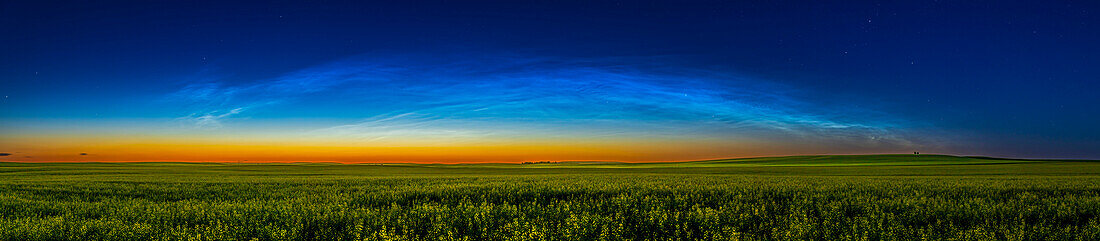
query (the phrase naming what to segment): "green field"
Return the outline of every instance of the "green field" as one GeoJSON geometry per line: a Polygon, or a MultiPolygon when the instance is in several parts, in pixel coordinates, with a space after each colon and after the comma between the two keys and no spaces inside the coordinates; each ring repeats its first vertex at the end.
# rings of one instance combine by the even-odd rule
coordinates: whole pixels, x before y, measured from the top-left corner
{"type": "Polygon", "coordinates": [[[603,163],[419,165],[129,163],[0,163],[0,240],[924,240],[1100,240],[1100,162],[1082,161],[1016,160],[927,155],[870,155],[862,156],[803,156],[644,164],[603,163]]]}

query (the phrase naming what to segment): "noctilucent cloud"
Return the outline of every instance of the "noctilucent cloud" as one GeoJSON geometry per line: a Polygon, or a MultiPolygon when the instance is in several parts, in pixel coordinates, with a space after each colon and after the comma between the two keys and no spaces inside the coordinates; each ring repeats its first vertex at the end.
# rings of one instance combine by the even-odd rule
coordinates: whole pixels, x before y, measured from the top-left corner
{"type": "Polygon", "coordinates": [[[247,161],[428,162],[437,163],[566,160],[662,161],[801,154],[930,153],[1007,157],[1100,159],[1100,61],[1098,5],[1089,1],[905,2],[611,2],[597,1],[511,2],[337,2],[328,4],[184,2],[51,3],[32,1],[0,4],[0,153],[0,160],[35,161],[247,161]]]}

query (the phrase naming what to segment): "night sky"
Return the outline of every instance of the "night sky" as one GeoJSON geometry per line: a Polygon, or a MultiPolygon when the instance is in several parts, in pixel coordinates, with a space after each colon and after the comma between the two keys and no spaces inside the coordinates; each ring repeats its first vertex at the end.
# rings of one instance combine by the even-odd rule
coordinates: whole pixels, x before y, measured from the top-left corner
{"type": "Polygon", "coordinates": [[[1004,157],[1100,159],[1100,1],[846,1],[824,2],[790,1],[499,1],[325,1],[311,4],[279,1],[244,3],[184,1],[2,1],[0,5],[0,147],[0,161],[175,161],[508,162],[554,160],[660,161],[803,154],[934,153],[1004,157]]]}

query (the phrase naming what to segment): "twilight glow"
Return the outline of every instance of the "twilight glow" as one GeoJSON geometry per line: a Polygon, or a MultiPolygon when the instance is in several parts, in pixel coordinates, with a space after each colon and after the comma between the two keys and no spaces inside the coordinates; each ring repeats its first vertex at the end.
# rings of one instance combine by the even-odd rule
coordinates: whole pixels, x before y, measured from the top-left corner
{"type": "Polygon", "coordinates": [[[994,7],[962,24],[937,20],[936,15],[967,16],[948,9],[923,13],[903,6],[880,6],[870,13],[861,4],[840,10],[841,19],[819,16],[767,16],[767,7],[724,2],[712,16],[670,19],[663,15],[716,6],[619,6],[585,2],[563,4],[605,10],[592,12],[553,8],[513,9],[504,4],[348,4],[346,11],[310,6],[273,6],[267,14],[219,19],[204,11],[163,3],[139,9],[179,9],[182,16],[144,15],[130,11],[136,8],[96,6],[89,10],[61,9],[49,16],[22,16],[17,9],[45,7],[15,2],[0,18],[5,32],[26,34],[4,36],[0,122],[0,159],[24,161],[246,161],[429,162],[433,163],[556,160],[666,161],[774,155],[920,152],[1011,157],[1100,158],[1097,97],[1082,89],[1097,88],[1097,57],[1073,53],[1075,48],[1096,48],[1097,31],[1074,31],[1087,26],[1041,18],[1027,24],[1037,32],[1016,33],[1016,26],[993,21],[1028,6],[994,7]],[[950,46],[976,46],[982,41],[1014,47],[1012,51],[950,46]],[[781,18],[791,20],[766,27],[755,25],[781,18]],[[26,18],[34,18],[35,26],[17,23],[26,18]],[[1007,36],[1008,40],[988,40],[993,36],[1007,36]]]}

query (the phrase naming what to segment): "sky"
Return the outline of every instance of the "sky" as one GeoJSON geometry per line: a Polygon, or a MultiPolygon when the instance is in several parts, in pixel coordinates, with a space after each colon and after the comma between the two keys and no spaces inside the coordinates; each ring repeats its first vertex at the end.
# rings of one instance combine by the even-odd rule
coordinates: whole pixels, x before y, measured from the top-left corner
{"type": "Polygon", "coordinates": [[[0,161],[408,162],[452,163],[590,160],[640,162],[809,154],[930,153],[1003,157],[1100,159],[1100,3],[1093,1],[386,1],[262,2],[190,1],[2,1],[0,9],[0,161]]]}

